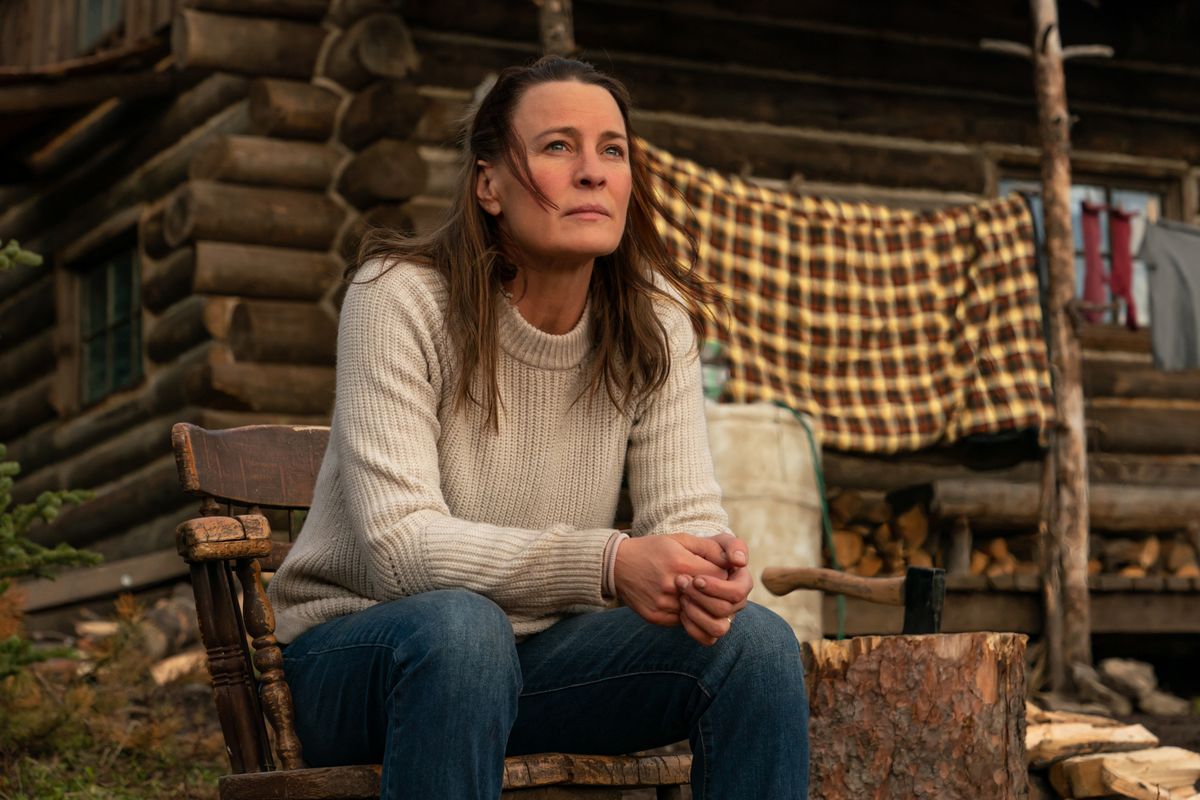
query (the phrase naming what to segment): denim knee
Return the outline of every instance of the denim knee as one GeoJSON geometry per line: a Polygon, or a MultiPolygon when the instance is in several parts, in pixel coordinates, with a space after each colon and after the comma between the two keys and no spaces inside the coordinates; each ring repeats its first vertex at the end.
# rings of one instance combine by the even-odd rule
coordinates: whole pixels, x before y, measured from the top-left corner
{"type": "Polygon", "coordinates": [[[401,672],[423,667],[449,693],[460,697],[473,694],[510,694],[514,699],[520,693],[521,677],[513,630],[505,614],[495,603],[479,594],[465,590],[440,590],[408,598],[404,601],[420,604],[420,624],[409,629],[403,645],[396,651],[401,672]]]}
{"type": "Polygon", "coordinates": [[[762,606],[752,603],[736,615],[729,633],[725,638],[735,647],[740,668],[760,668],[783,681],[802,687],[804,678],[799,645],[791,625],[776,613],[762,606]]]}

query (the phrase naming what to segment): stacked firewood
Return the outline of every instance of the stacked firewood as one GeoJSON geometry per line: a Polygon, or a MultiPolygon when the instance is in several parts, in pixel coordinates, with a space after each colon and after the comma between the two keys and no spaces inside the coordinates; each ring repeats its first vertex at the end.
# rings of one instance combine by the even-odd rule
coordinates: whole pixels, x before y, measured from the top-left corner
{"type": "Polygon", "coordinates": [[[1056,798],[1124,797],[1169,800],[1195,797],[1195,783],[1200,777],[1200,754],[1176,747],[1159,747],[1158,738],[1141,725],[1126,725],[1105,716],[1068,712],[1045,711],[1030,704],[1027,709],[1027,756],[1030,763],[1030,797],[1045,800],[1056,798]]]}
{"type": "Polygon", "coordinates": [[[833,550],[826,552],[826,563],[863,577],[900,574],[909,566],[934,566],[934,551],[929,547],[930,523],[928,512],[920,505],[914,505],[899,512],[895,511],[892,504],[881,495],[847,489],[835,492],[828,500],[833,531],[832,538],[833,550]]]}
{"type": "MultiPolygon", "coordinates": [[[[898,575],[909,566],[934,566],[946,569],[949,575],[996,576],[1038,576],[1036,534],[1023,524],[1004,531],[992,527],[974,532],[965,516],[947,520],[932,513],[924,495],[885,494],[863,490],[834,488],[827,499],[832,524],[832,548],[825,548],[825,564],[864,577],[898,575]]],[[[1099,535],[1091,537],[1089,575],[1152,576],[1189,578],[1200,577],[1200,526],[1185,531],[1122,537],[1099,535]]]]}
{"type": "Polygon", "coordinates": [[[943,530],[931,517],[925,504],[900,497],[847,489],[833,491],[828,501],[832,525],[832,551],[826,548],[826,564],[863,577],[901,575],[908,566],[939,567],[954,575],[1038,575],[1033,535],[974,537],[965,521],[959,519],[943,530]]]}
{"type": "Polygon", "coordinates": [[[1160,537],[1152,535],[1139,538],[1114,538],[1093,536],[1090,543],[1089,574],[1116,574],[1128,577],[1163,576],[1180,577],[1200,577],[1196,539],[1193,535],[1182,533],[1160,537]]]}

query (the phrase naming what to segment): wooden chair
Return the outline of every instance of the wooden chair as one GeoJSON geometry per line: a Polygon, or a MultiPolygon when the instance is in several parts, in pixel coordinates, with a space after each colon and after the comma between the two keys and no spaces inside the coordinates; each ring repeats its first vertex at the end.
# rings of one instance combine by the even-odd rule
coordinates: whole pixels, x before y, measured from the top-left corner
{"type": "MultiPolygon", "coordinates": [[[[182,523],[177,530],[177,548],[190,567],[201,634],[207,653],[217,711],[233,772],[219,780],[221,800],[257,800],[261,799],[318,800],[379,798],[380,766],[368,765],[306,769],[294,724],[294,706],[284,675],[282,655],[274,636],[274,615],[261,581],[261,573],[275,571],[292,545],[274,538],[265,512],[287,520],[290,534],[294,535],[295,512],[309,508],[329,434],[328,427],[263,425],[213,431],[182,422],[173,427],[172,440],[182,489],[201,498],[200,517],[182,523]],[[240,610],[234,579],[244,595],[240,610]]],[[[503,796],[543,800],[617,800],[626,788],[655,787],[659,800],[681,797],[680,786],[689,782],[690,755],[608,756],[549,753],[505,759],[503,796]]]]}

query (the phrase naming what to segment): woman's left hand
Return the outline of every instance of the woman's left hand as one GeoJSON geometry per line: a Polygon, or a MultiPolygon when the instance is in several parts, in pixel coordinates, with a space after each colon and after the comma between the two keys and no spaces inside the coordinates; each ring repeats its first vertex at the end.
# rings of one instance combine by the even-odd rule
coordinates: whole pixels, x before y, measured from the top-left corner
{"type": "Polygon", "coordinates": [[[737,613],[747,606],[749,593],[753,587],[753,580],[749,565],[748,548],[744,542],[731,534],[721,534],[712,538],[721,543],[726,563],[722,564],[728,571],[728,579],[722,579],[709,576],[677,576],[676,587],[680,593],[680,620],[687,633],[702,644],[711,645],[728,632],[737,613]]]}

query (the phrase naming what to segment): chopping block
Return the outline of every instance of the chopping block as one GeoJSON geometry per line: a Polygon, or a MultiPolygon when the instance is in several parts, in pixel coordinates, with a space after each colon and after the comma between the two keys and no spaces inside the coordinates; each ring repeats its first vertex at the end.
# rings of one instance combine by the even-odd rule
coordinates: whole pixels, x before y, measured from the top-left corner
{"type": "Polygon", "coordinates": [[[817,640],[802,643],[810,716],[810,796],[827,800],[855,799],[970,798],[974,800],[1014,800],[1027,797],[1028,777],[1025,753],[1025,635],[1001,632],[939,633],[945,594],[943,571],[911,567],[903,577],[864,578],[822,568],[767,568],[761,583],[776,595],[802,589],[840,593],[905,608],[904,634],[892,636],[864,636],[841,640],[817,640]]]}

